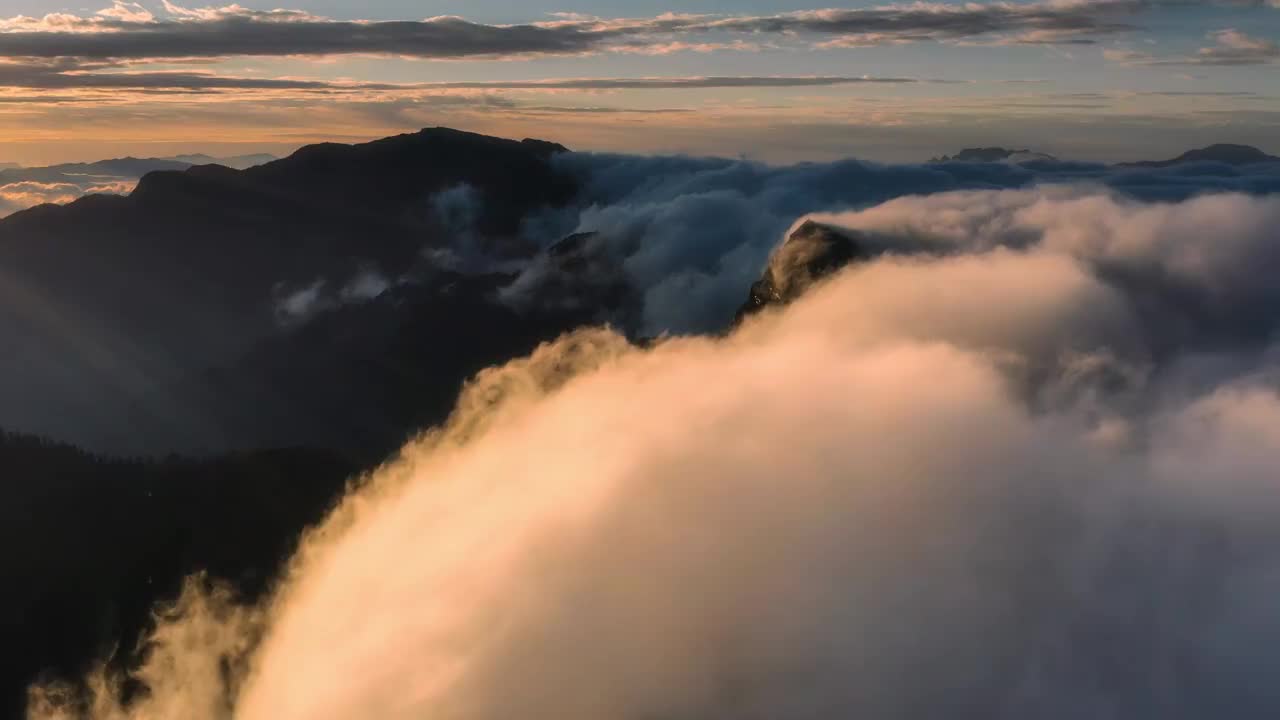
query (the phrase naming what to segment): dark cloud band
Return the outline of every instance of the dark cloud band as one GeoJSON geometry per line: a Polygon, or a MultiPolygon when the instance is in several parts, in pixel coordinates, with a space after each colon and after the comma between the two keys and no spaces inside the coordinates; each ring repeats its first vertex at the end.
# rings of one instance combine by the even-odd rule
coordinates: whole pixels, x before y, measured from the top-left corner
{"type": "Polygon", "coordinates": [[[90,17],[57,16],[56,22],[22,18],[0,21],[0,56],[38,58],[135,59],[374,54],[433,59],[579,54],[610,50],[639,50],[669,42],[673,36],[708,34],[763,35],[781,37],[808,35],[866,44],[996,38],[1017,42],[1078,42],[1094,36],[1135,30],[1132,17],[1156,8],[1190,3],[1162,0],[1081,0],[1064,2],[962,4],[924,3],[867,8],[818,10],[763,16],[664,15],[652,18],[612,20],[573,18],[547,23],[488,25],[450,16],[419,21],[336,21],[295,11],[251,11],[234,6],[222,9],[188,10],[166,3],[170,16],[162,19],[138,12],[109,11],[90,17]]]}
{"type": "Polygon", "coordinates": [[[612,35],[604,31],[589,32],[577,27],[491,26],[450,18],[416,22],[387,22],[365,23],[312,20],[289,22],[265,21],[249,16],[236,16],[210,20],[161,21],[118,23],[111,32],[45,31],[22,31],[0,34],[0,55],[15,57],[77,57],[95,59],[122,58],[147,59],[184,57],[263,56],[377,54],[434,58],[450,58],[536,54],[571,54],[589,51],[612,35]]]}
{"type": "Polygon", "coordinates": [[[333,82],[311,80],[229,76],[194,72],[85,72],[62,66],[37,63],[0,66],[0,87],[36,89],[163,89],[196,90],[241,89],[342,91],[382,91],[399,92],[469,90],[601,90],[828,87],[847,85],[949,84],[964,82],[903,77],[849,76],[713,76],[622,78],[605,77],[515,81],[444,82],[408,84],[333,82]]]}

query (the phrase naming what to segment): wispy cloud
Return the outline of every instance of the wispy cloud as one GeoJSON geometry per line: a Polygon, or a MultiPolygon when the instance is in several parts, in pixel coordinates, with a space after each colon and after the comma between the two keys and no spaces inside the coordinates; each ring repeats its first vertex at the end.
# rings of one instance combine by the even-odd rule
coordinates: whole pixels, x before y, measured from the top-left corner
{"type": "Polygon", "coordinates": [[[462,89],[519,89],[542,90],[570,89],[574,90],[743,88],[762,87],[812,87],[867,84],[957,83],[962,81],[954,81],[900,77],[852,76],[693,76],[689,77],[597,78],[552,79],[528,81],[450,82],[416,85],[423,88],[462,89]]]}
{"type": "Polygon", "coordinates": [[[135,184],[134,180],[110,179],[105,178],[100,181],[89,181],[82,183],[25,181],[13,182],[0,185],[0,217],[6,216],[14,212],[39,205],[51,203],[64,204],[72,201],[87,194],[96,193],[126,194],[132,190],[135,184]]]}
{"type": "Polygon", "coordinates": [[[1249,35],[1237,29],[1229,28],[1212,32],[1207,36],[1215,42],[1212,46],[1202,47],[1193,55],[1165,57],[1128,49],[1109,49],[1104,51],[1104,57],[1111,61],[1134,65],[1172,66],[1189,65],[1214,66],[1239,66],[1271,64],[1280,60],[1280,45],[1274,41],[1249,35]]]}
{"type": "Polygon", "coordinates": [[[1226,29],[1211,34],[1216,41],[1216,46],[1201,49],[1196,57],[1201,64],[1220,65],[1250,65],[1270,63],[1280,60],[1280,46],[1275,42],[1250,36],[1235,29],[1226,29]]]}

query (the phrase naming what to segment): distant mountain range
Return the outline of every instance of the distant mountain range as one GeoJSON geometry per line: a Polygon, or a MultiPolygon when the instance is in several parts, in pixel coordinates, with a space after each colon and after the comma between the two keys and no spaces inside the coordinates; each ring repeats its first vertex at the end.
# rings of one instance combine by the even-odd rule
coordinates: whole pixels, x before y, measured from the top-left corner
{"type": "Polygon", "coordinates": [[[244,169],[276,160],[277,156],[264,153],[219,157],[198,153],[148,158],[127,157],[88,162],[64,163],[46,166],[30,166],[12,162],[0,162],[0,170],[10,170],[51,171],[65,170],[70,173],[74,173],[76,168],[112,167],[117,169],[132,165],[135,169],[158,166],[154,169],[164,169],[166,164],[194,165],[217,164],[236,169],[244,169]]]}
{"type": "Polygon", "coordinates": [[[1229,165],[1243,165],[1280,162],[1280,157],[1270,155],[1252,146],[1233,144],[1216,144],[1203,148],[1189,151],[1175,158],[1161,161],[1146,161],[1119,163],[1118,167],[1160,168],[1192,163],[1219,163],[1229,165]]]}
{"type": "Polygon", "coordinates": [[[276,156],[268,154],[252,154],[223,157],[216,157],[205,154],[186,154],[163,158],[160,160],[169,160],[192,165],[200,165],[215,164],[238,169],[245,169],[277,160],[276,156]]]}
{"type": "Polygon", "coordinates": [[[1037,160],[1057,160],[1053,156],[1024,149],[1008,149],[1000,147],[986,147],[982,148],[965,148],[953,156],[944,155],[930,159],[931,163],[959,162],[976,163],[1005,162],[1012,163],[1027,162],[1037,160]]]}
{"type": "MultiPolygon", "coordinates": [[[[1215,144],[1206,147],[1189,151],[1175,158],[1165,160],[1116,163],[1114,167],[1127,168],[1162,168],[1191,163],[1217,163],[1229,165],[1243,165],[1280,162],[1280,157],[1270,155],[1255,147],[1235,144],[1215,144]]],[[[1002,162],[1015,164],[1034,161],[1057,161],[1054,156],[1025,149],[1009,149],[1001,147],[965,148],[952,156],[944,155],[930,159],[931,163],[961,162],[968,163],[987,163],[1002,162]]]]}
{"type": "Polygon", "coordinates": [[[70,163],[39,167],[24,167],[14,164],[0,164],[0,216],[40,204],[51,203],[66,203],[88,194],[101,193],[126,194],[131,191],[139,179],[148,173],[167,170],[183,170],[192,166],[215,164],[233,168],[244,169],[269,162],[276,158],[269,155],[249,155],[221,158],[204,155],[184,155],[165,158],[121,158],[84,163],[70,163]]]}

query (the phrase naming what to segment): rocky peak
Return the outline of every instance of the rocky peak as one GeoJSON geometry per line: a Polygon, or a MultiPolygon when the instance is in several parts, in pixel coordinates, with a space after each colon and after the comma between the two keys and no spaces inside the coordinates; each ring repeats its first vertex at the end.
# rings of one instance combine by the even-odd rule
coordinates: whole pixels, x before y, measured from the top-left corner
{"type": "Polygon", "coordinates": [[[1037,160],[1055,160],[1054,156],[1025,149],[1009,149],[1001,147],[982,147],[980,148],[966,148],[953,156],[944,155],[939,157],[932,158],[930,162],[937,163],[953,162],[980,163],[1009,162],[1014,163],[1027,162],[1037,160]]]}
{"type": "Polygon", "coordinates": [[[852,262],[869,259],[871,252],[847,230],[840,230],[808,219],[792,232],[788,239],[774,251],[761,279],[752,285],[747,302],[739,309],[737,317],[739,321],[770,306],[787,304],[795,300],[817,281],[841,269],[852,262]]]}

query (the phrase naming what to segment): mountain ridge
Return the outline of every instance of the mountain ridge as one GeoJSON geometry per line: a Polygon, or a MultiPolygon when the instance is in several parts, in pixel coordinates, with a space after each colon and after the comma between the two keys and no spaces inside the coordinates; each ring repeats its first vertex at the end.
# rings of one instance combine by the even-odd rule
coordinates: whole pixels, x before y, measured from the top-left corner
{"type": "Polygon", "coordinates": [[[953,156],[943,155],[930,159],[930,163],[965,162],[982,163],[999,162],[1020,163],[1041,160],[1054,161],[1058,159],[1050,155],[1026,149],[1010,149],[994,146],[967,148],[963,149],[953,156]]]}
{"type": "MultiPolygon", "coordinates": [[[[1242,165],[1280,162],[1280,156],[1271,155],[1254,146],[1229,143],[1216,143],[1210,145],[1185,151],[1176,157],[1162,160],[1143,160],[1112,163],[1115,168],[1164,168],[1183,164],[1213,162],[1231,165],[1242,165]]],[[[1017,164],[1036,161],[1048,161],[1055,162],[1060,160],[1052,155],[1027,149],[1011,149],[998,146],[965,148],[953,155],[935,156],[928,161],[934,164],[954,162],[989,163],[1003,162],[1017,164]]]]}
{"type": "Polygon", "coordinates": [[[462,185],[475,189],[475,230],[500,252],[529,253],[518,238],[521,219],[536,208],[563,206],[578,192],[574,181],[552,167],[551,157],[565,149],[551,142],[507,140],[458,131],[433,128],[363,144],[307,146],[289,157],[242,171],[213,165],[154,171],[143,176],[129,196],[90,195],[66,205],[42,205],[0,219],[0,276],[1,282],[0,334],[21,340],[23,357],[0,357],[0,393],[14,399],[0,411],[0,424],[69,440],[94,448],[136,451],[148,432],[163,438],[172,424],[163,418],[181,413],[181,400],[141,408],[134,424],[118,422],[119,407],[136,405],[156,386],[168,386],[206,368],[226,365],[254,345],[280,332],[274,308],[280,294],[324,280],[339,286],[361,266],[389,277],[400,277],[424,262],[423,251],[448,242],[452,233],[431,204],[437,193],[462,185]],[[64,432],[67,418],[92,419],[93,431],[64,432]]]}
{"type": "Polygon", "coordinates": [[[1241,165],[1280,162],[1280,157],[1270,155],[1255,147],[1247,145],[1224,143],[1219,143],[1187,151],[1175,158],[1165,160],[1118,163],[1116,167],[1149,168],[1161,168],[1190,163],[1215,162],[1230,165],[1241,165]]]}

